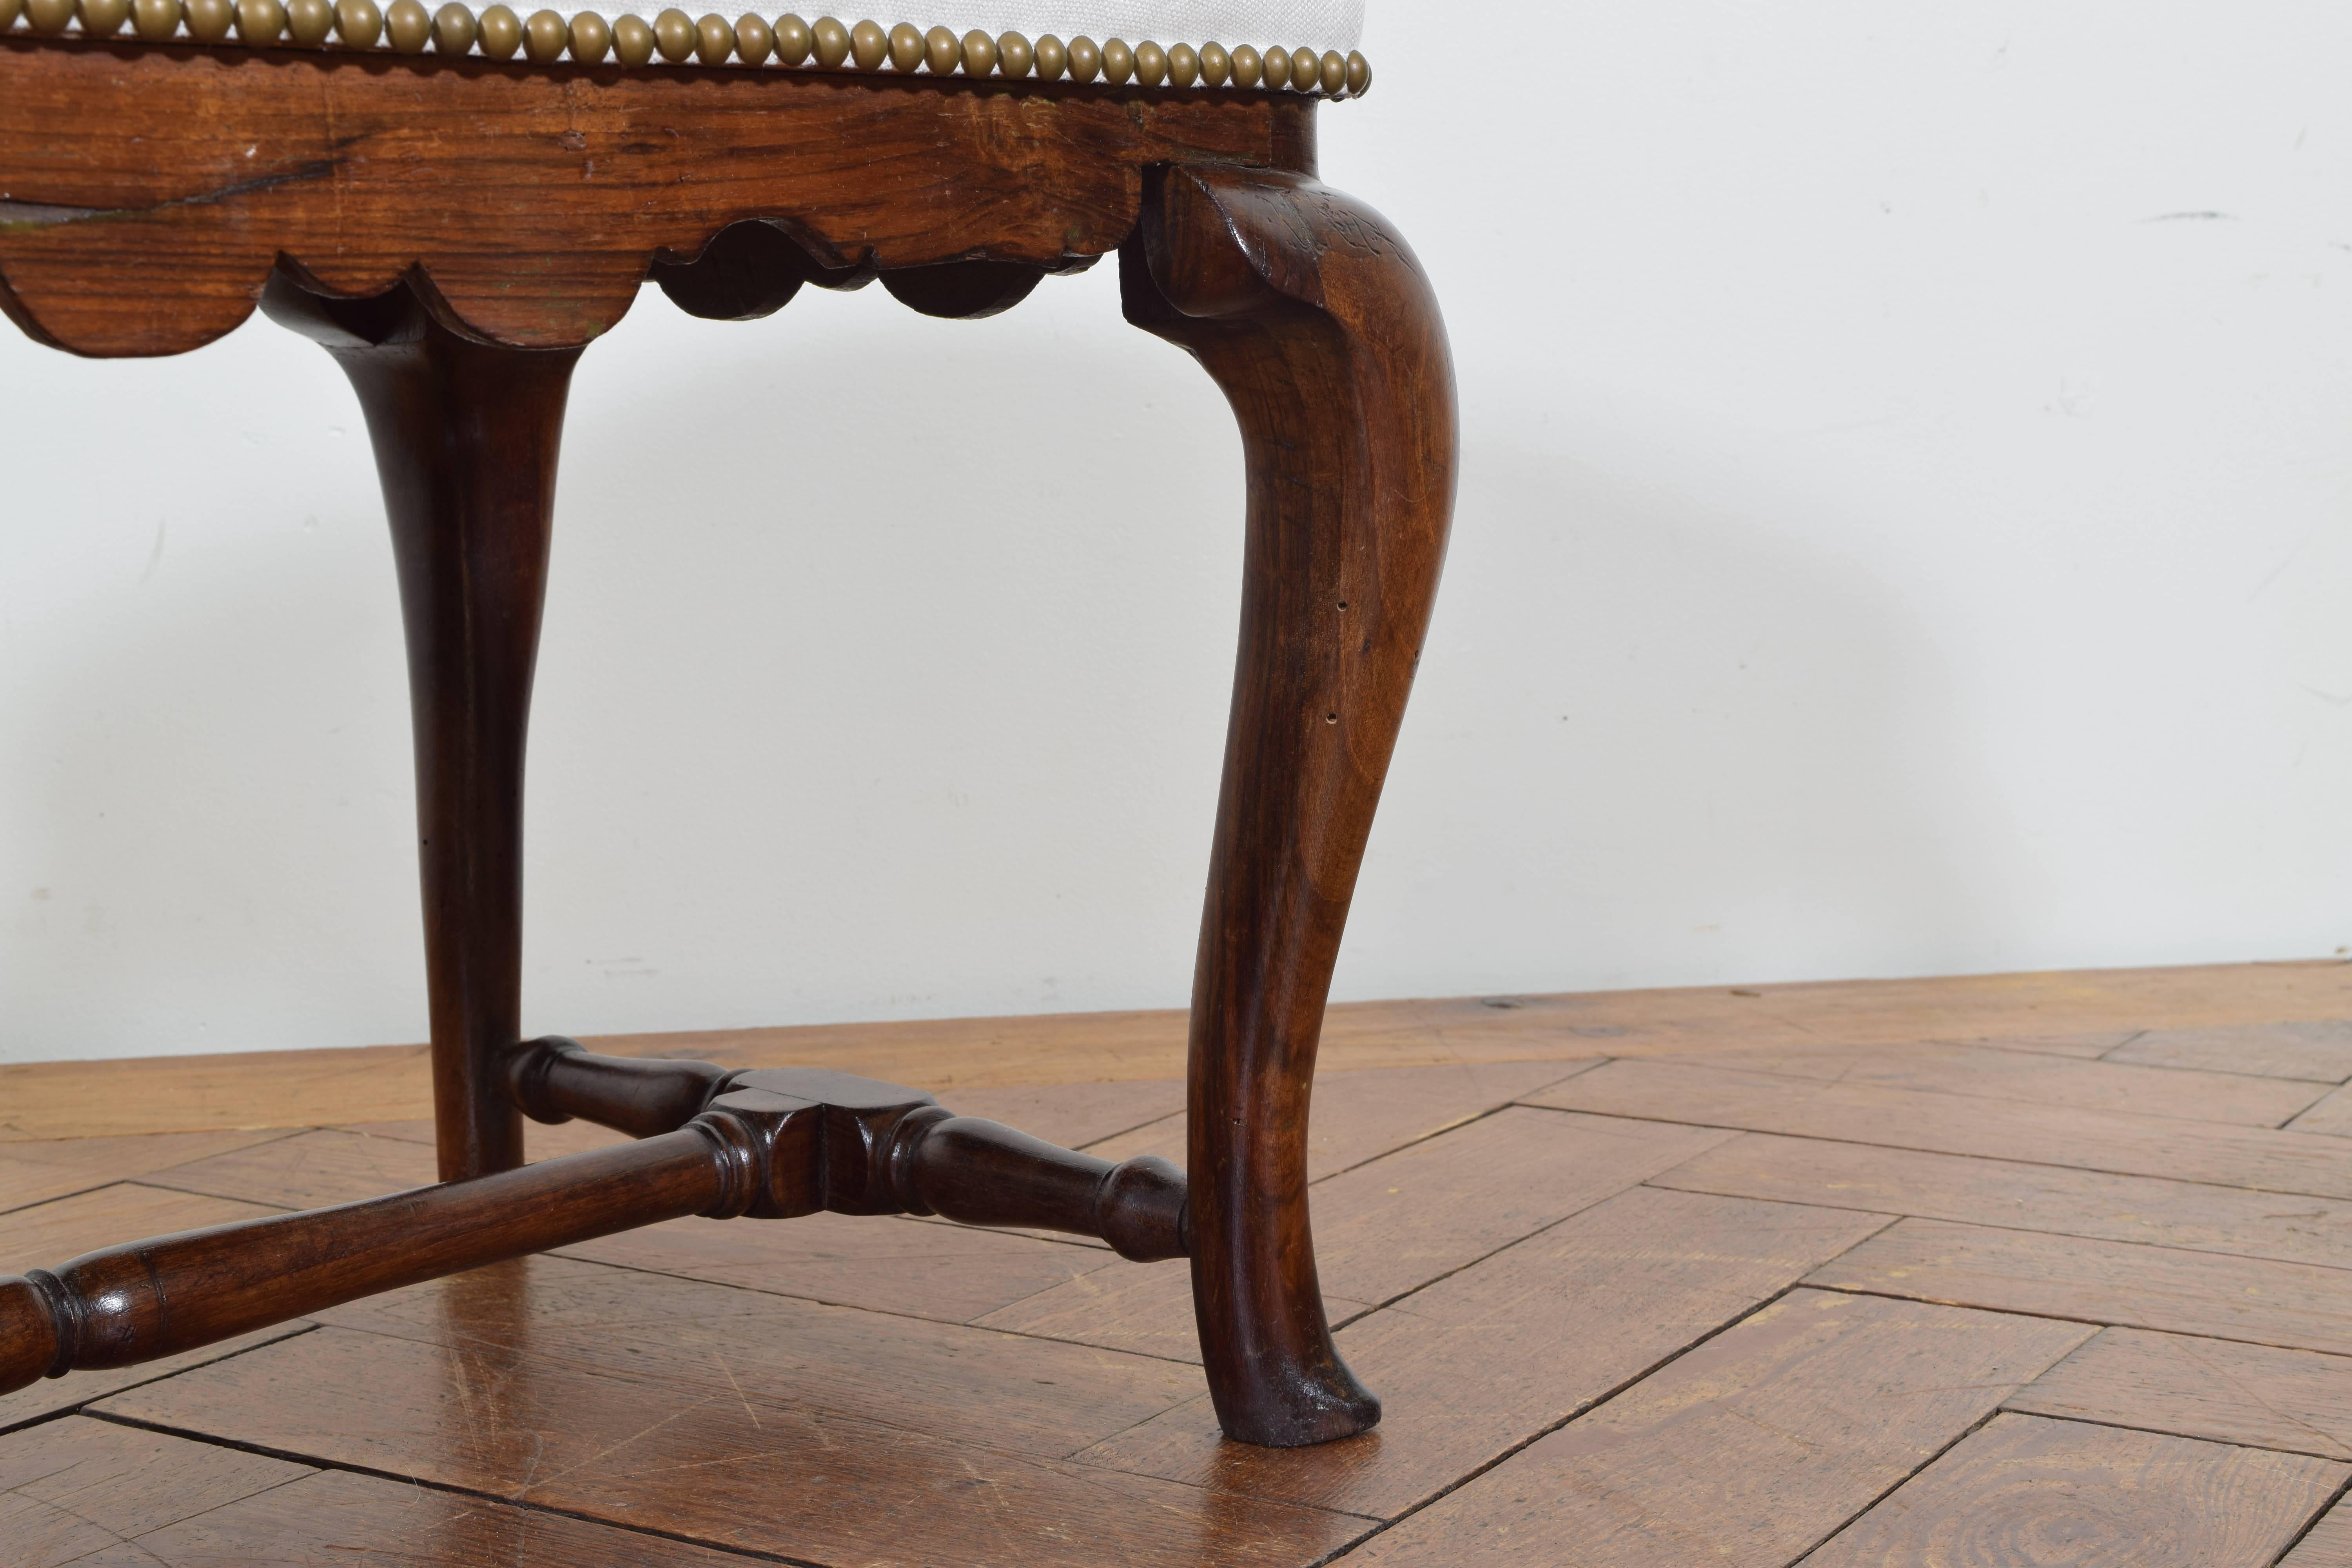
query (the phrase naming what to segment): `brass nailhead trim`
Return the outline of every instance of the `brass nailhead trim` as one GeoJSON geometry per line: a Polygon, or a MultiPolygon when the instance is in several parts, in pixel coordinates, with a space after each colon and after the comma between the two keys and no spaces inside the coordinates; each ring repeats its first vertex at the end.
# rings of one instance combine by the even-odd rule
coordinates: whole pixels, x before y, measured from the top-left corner
{"type": "Polygon", "coordinates": [[[0,0],[0,35],[15,31],[20,20],[34,34],[58,37],[75,23],[86,37],[114,37],[129,26],[138,39],[155,44],[184,36],[204,45],[224,42],[233,31],[241,43],[259,47],[285,43],[408,54],[480,55],[503,62],[520,52],[532,64],[601,63],[611,57],[632,68],[654,61],[834,70],[1089,82],[1297,91],[1334,99],[1362,97],[1371,86],[1371,68],[1362,53],[1314,52],[1303,47],[1143,43],[987,33],[861,20],[853,26],[827,16],[811,23],[789,13],[770,23],[752,14],[730,22],[714,13],[697,19],[677,7],[661,10],[650,24],[633,13],[612,18],[583,10],[567,20],[551,10],[537,10],[525,21],[503,3],[477,11],[457,0],[429,12],[422,0],[0,0]]]}

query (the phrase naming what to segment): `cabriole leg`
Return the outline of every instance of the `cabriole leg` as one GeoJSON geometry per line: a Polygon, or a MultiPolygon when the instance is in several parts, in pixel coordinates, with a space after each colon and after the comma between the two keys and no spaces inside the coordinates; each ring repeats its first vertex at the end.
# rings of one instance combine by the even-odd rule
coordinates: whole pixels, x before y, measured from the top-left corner
{"type": "Polygon", "coordinates": [[[1451,517],[1456,428],[1450,357],[1434,299],[1413,255],[1376,214],[1300,174],[1180,166],[1151,176],[1139,234],[1121,251],[1123,296],[1129,320],[1192,353],[1228,395],[1241,427],[1249,479],[1246,559],[1235,685],[1192,1008],[1189,1082],[1190,1231],[1196,1312],[1214,1405],[1228,1436],[1264,1446],[1301,1446],[1350,1436],[1377,1423],[1381,1407],[1338,1355],[1322,1308],[1308,1224],[1305,1149],[1311,1075],[1326,998],[1359,868],[1429,618],[1451,517]]]}
{"type": "Polygon", "coordinates": [[[561,425],[577,350],[521,350],[488,344],[451,331],[410,285],[368,300],[335,300],[310,291],[280,273],[264,296],[272,318],[323,343],[352,380],[365,414],[389,514],[405,626],[413,713],[439,1171],[442,1181],[467,1180],[522,1163],[521,1119],[501,1089],[505,1059],[520,1042],[521,803],[528,709],[541,616],[561,425]]]}

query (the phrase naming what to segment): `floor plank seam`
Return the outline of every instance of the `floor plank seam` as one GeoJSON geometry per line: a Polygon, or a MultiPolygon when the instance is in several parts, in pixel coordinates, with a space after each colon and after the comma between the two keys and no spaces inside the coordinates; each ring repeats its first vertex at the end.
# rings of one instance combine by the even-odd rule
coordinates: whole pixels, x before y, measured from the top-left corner
{"type": "MultiPolygon", "coordinates": [[[[2340,1454],[2286,1447],[2278,1443],[2242,1438],[2229,1438],[2111,1418],[2105,1419],[2086,1415],[2056,1414],[2047,1409],[2013,1407],[2005,1400],[1999,1411],[2033,1419],[2151,1435],[2223,1447],[2315,1459],[2331,1464],[2352,1465],[2340,1454]]],[[[2020,1394],[2031,1389],[2031,1383],[2020,1390],[2020,1394]]],[[[2347,1485],[2352,1485],[2352,1477],[2347,1477],[2347,1485]]]]}
{"type": "Polygon", "coordinates": [[[1580,1418],[1594,1413],[1630,1389],[1769,1308],[1803,1286],[1802,1281],[1794,1281],[1618,1382],[1579,1407],[1511,1445],[1488,1459],[1457,1475],[1454,1479],[1380,1524],[1380,1528],[1308,1566],[1318,1568],[1362,1545],[1364,1542],[1402,1523],[1580,1418]]]}
{"type": "Polygon", "coordinates": [[[786,1568],[839,1568],[838,1564],[763,1552],[754,1548],[715,1542],[687,1535],[541,1503],[385,1469],[251,1443],[223,1436],[93,1409],[83,1413],[91,1419],[327,1471],[339,1471],[451,1496],[471,1499],[518,1510],[559,1517],[596,1527],[669,1542],[752,1561],[780,1564],[786,1568]]]}
{"type": "Polygon", "coordinates": [[[2084,1317],[2055,1311],[2021,1311],[2015,1309],[1921,1294],[1904,1294],[1890,1290],[1841,1283],[1820,1281],[1811,1283],[1808,1288],[1835,1293],[1956,1308],[1962,1310],[2049,1321],[2077,1323],[2097,1328],[2117,1328],[2268,1349],[2315,1354],[2332,1354],[2304,1345],[2209,1332],[2189,1333],[2183,1331],[2161,1329],[2142,1321],[2084,1317]]]}
{"type": "Polygon", "coordinates": [[[2337,1507],[2342,1504],[2347,1491],[2352,1489],[2352,1475],[2348,1475],[2326,1501],[2311,1515],[2271,1561],[2270,1568],[2279,1568],[2314,1530],[2337,1507]]]}
{"type": "MultiPolygon", "coordinates": [[[[91,1402],[109,1399],[247,1355],[261,1350],[286,1343],[317,1331],[322,1325],[310,1321],[292,1331],[236,1351],[233,1351],[205,1362],[108,1389],[104,1394],[91,1395],[91,1402]]],[[[86,1405],[74,1405],[0,1426],[0,1436],[5,1436],[78,1415],[91,1415],[86,1405]]]]}
{"type": "Polygon", "coordinates": [[[1796,1568],[1827,1546],[1903,1487],[1908,1484],[2002,1413],[2002,1406],[1997,1405],[1916,1466],[1882,1490],[1826,1534],[1789,1562],[1787,1568],[1796,1568]]]}
{"type": "MultiPolygon", "coordinates": [[[[1591,1110],[1578,1107],[1528,1105],[1530,1109],[1631,1121],[1823,1142],[2063,1171],[2135,1180],[2176,1181],[2226,1191],[2311,1199],[2335,1203],[2352,1202],[2347,1196],[2284,1186],[2245,1186],[2155,1174],[2146,1172],[2096,1165],[1968,1153],[1904,1142],[1881,1142],[1864,1138],[1831,1137],[1816,1133],[1790,1133],[1766,1127],[1727,1127],[1719,1122],[1684,1120],[1664,1115],[1591,1110]]],[[[2140,1116],[2126,1112],[2098,1112],[2106,1115],[2128,1115],[2137,1121],[2163,1122],[2184,1128],[2217,1127],[2224,1124],[2140,1116]]],[[[2344,1142],[2323,1134],[2289,1133],[2297,1140],[2319,1140],[2340,1144],[2344,1142]]],[[[2236,1130],[2250,1132],[2283,1130],[2239,1126],[2236,1130]]]]}

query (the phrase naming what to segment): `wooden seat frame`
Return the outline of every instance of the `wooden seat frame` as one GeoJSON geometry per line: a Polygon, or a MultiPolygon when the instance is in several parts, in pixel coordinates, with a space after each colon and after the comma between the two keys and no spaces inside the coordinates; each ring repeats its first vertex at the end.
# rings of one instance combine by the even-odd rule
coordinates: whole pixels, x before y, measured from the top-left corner
{"type": "Polygon", "coordinates": [[[378,1290],[688,1214],[918,1213],[1101,1236],[1131,1258],[1189,1256],[1207,1377],[1225,1432],[1251,1443],[1297,1447],[1364,1431],[1381,1408],[1339,1357],[1324,1314],[1309,1233],[1305,1151],[1310,1082],[1325,1002],[1360,861],[1428,622],[1452,511],[1456,433],[1451,364],[1435,300],[1412,253],[1380,216],[1317,181],[1315,100],[1294,94],[887,78],[845,72],[602,68],[14,38],[0,42],[0,308],[37,340],[87,356],[174,354],[213,340],[260,308],[327,347],[363,404],[394,540],[412,683],[440,1187],[114,1247],[0,1283],[0,1393],[43,1375],[163,1357],[378,1290]],[[730,1073],[708,1064],[600,1058],[564,1040],[520,1038],[520,812],[527,711],[541,619],[562,415],[573,363],[652,277],[688,311],[740,320],[776,310],[802,286],[882,285],[919,311],[967,318],[1007,309],[1037,283],[1117,252],[1127,319],[1193,354],[1228,395],[1244,438],[1248,511],[1239,655],[1191,1012],[1188,1156],[1192,1183],[1162,1161],[1112,1165],[943,1110],[920,1093],[820,1071],[730,1073]],[[522,1118],[579,1116],[636,1134],[639,1142],[523,1166],[522,1118]]]}

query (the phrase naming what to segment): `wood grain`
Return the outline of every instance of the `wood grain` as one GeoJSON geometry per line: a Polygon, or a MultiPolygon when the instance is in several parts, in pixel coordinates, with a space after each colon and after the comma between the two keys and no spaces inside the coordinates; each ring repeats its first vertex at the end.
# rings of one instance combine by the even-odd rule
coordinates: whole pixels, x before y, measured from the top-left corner
{"type": "MultiPolygon", "coordinates": [[[[219,1504],[217,1483],[202,1511],[120,1540],[74,1562],[78,1568],[245,1568],[249,1565],[348,1564],[352,1568],[730,1568],[745,1559],[698,1546],[469,1497],[336,1471],[303,1473],[295,1466],[296,1478],[219,1504]]],[[[108,1425],[100,1429],[159,1444],[147,1461],[155,1479],[175,1483],[184,1475],[202,1479],[228,1458],[249,1458],[214,1447],[108,1425]]],[[[0,1555],[18,1565],[28,1542],[0,1521],[0,1555]]]]}
{"type": "MultiPolygon", "coordinates": [[[[1851,1043],[1927,1037],[2069,1048],[2068,1040],[2103,1030],[2124,1038],[2149,1026],[2246,1023],[2352,1013],[2352,967],[2315,962],[1743,986],[1744,996],[1721,987],[1336,1004],[1328,1010],[1318,1065],[1321,1071],[1460,1062],[1553,1060],[1851,1043]]],[[[216,1128],[327,1126],[428,1117],[431,1108],[424,1045],[65,1062],[0,1063],[0,1141],[216,1128]]],[[[681,1055],[745,1066],[824,1066],[934,1089],[1181,1079],[1186,1016],[1162,1010],[583,1037],[590,1047],[621,1056],[681,1055]]]]}
{"type": "MultiPolygon", "coordinates": [[[[647,1354],[669,1346],[672,1359],[641,1372],[581,1363],[574,1352],[614,1342],[610,1331],[541,1342],[527,1352],[474,1343],[449,1345],[329,1329],[121,1397],[107,1409],[200,1433],[234,1431],[248,1441],[702,1542],[804,1561],[931,1568],[947,1562],[1191,1568],[1202,1562],[1304,1568],[1361,1533],[1364,1521],[1067,1464],[1035,1451],[1045,1435],[1023,1416],[1048,1405],[1070,1430],[1118,1418],[1116,1409],[1086,1410],[1099,1385],[1100,1353],[845,1311],[841,1335],[821,1342],[757,1331],[728,1342],[725,1366],[709,1363],[709,1343],[681,1341],[677,1319],[646,1321],[633,1343],[647,1354]],[[969,1352],[929,1357],[919,1377],[898,1326],[970,1343],[969,1352]],[[1039,1383],[1040,1354],[1054,1357],[1061,1392],[1039,1383]],[[953,1388],[985,1392],[953,1405],[919,1396],[953,1388]],[[686,1382],[681,1368],[698,1353],[708,1370],[686,1382]]],[[[772,1313],[821,1314],[828,1310],[755,1297],[772,1313]]]]}
{"type": "Polygon", "coordinates": [[[2352,1164],[2336,1141],[2307,1134],[1991,1100],[1955,1107],[1955,1096],[1915,1090],[1819,1082],[1677,1062],[1618,1059],[1531,1097],[1529,1102],[1616,1116],[1654,1118],[1670,1121],[2239,1186],[2263,1191],[2352,1199],[2352,1164]]]}
{"type": "Polygon", "coordinates": [[[2107,1329],[2009,1401],[2011,1410],[2352,1461],[2352,1359],[2301,1351],[2126,1329],[2107,1329]]]}
{"type": "Polygon", "coordinates": [[[140,1536],[314,1473],[305,1466],[79,1417],[71,1417],[0,1437],[0,1559],[15,1568],[58,1568],[140,1536]]]}
{"type": "Polygon", "coordinates": [[[2332,1268],[1907,1218],[1808,1277],[1811,1284],[1997,1310],[2338,1353],[2352,1353],[2352,1273],[2332,1268]]]}
{"type": "Polygon", "coordinates": [[[1327,1450],[1267,1449],[1224,1442],[1206,1400],[1192,1401],[1084,1451],[1081,1460],[1252,1495],[1392,1519],[1764,1302],[1815,1266],[1863,1239],[1885,1221],[1875,1216],[1634,1188],[1340,1330],[1338,1340],[1349,1363],[1385,1394],[1388,1412],[1375,1434],[1327,1450]]]}
{"type": "Polygon", "coordinates": [[[1100,1269],[1133,1270],[1151,1267],[1127,1263],[1103,1246],[890,1217],[822,1214],[780,1222],[688,1219],[654,1226],[565,1249],[564,1256],[825,1302],[965,1323],[1100,1269]]]}
{"type": "MultiPolygon", "coordinates": [[[[1600,1063],[1598,1057],[1583,1063],[1454,1063],[1425,1067],[1320,1073],[1316,1078],[1307,1145],[1307,1178],[1313,1183],[1485,1114],[1600,1063]]],[[[1150,1153],[1185,1164],[1185,1125],[1181,1111],[1089,1146],[1087,1152],[1116,1161],[1150,1153]]]]}
{"type": "Polygon", "coordinates": [[[2352,1510],[2339,1502],[2317,1522],[2298,1544],[2280,1562],[2279,1568],[2352,1568],[2352,1510]]]}
{"type": "Polygon", "coordinates": [[[287,1208],[309,1208],[349,1203],[434,1184],[439,1179],[432,1147],[400,1139],[380,1138],[341,1131],[318,1130],[157,1172],[148,1178],[150,1184],[287,1208]]]}
{"type": "Polygon", "coordinates": [[[1800,1290],[1766,1308],[1369,1542],[1349,1563],[1408,1565],[1523,1564],[1532,1560],[1573,1561],[1582,1568],[1683,1568],[1696,1563],[1772,1568],[1793,1562],[1996,1408],[2003,1398],[2088,1336],[2084,1328],[2032,1319],[1800,1290]]]}
{"type": "Polygon", "coordinates": [[[1810,1558],[1807,1568],[1970,1568],[1997,1563],[2007,1568],[2268,1568],[2307,1521],[2332,1498],[2352,1469],[2328,1461],[2158,1435],[2004,1414],[1969,1436],[1810,1558]]]}
{"type": "Polygon", "coordinates": [[[1868,1047],[1819,1047],[1744,1052],[1730,1059],[1701,1057],[1681,1058],[1816,1080],[1933,1091],[2262,1127],[2277,1127],[2313,1104],[2324,1091],[2316,1085],[2245,1074],[2153,1068],[1995,1047],[1924,1042],[1868,1047]]]}
{"type": "Polygon", "coordinates": [[[261,1143],[284,1136],[280,1131],[222,1131],[10,1142],[0,1147],[0,1213],[142,1175],[191,1161],[261,1143]]]}
{"type": "Polygon", "coordinates": [[[2341,1084],[2352,1077],[2352,1022],[2332,1018],[2297,1022],[2147,1030],[2107,1053],[2103,1059],[2113,1062],[2263,1075],[2327,1084],[2341,1084]]]}
{"type": "MultiPolygon", "coordinates": [[[[1635,1184],[1653,1173],[1683,1162],[1723,1135],[1690,1130],[1514,1108],[1409,1147],[1316,1185],[1312,1199],[1322,1281],[1344,1316],[1391,1300],[1635,1184]]],[[[1199,1356],[1185,1272],[1180,1268],[1151,1266],[1090,1273],[978,1320],[989,1327],[1190,1361],[1199,1356]]]]}
{"type": "Polygon", "coordinates": [[[1651,1179],[1658,1185],[1755,1198],[1849,1207],[1877,1212],[2352,1268],[2352,1202],[2250,1192],[2231,1187],[1749,1132],[1651,1179]]]}

